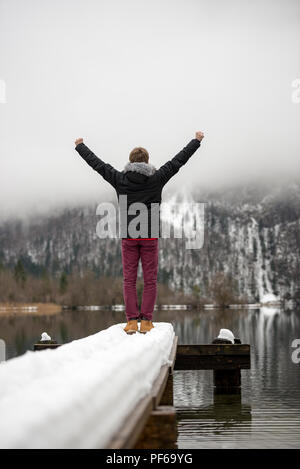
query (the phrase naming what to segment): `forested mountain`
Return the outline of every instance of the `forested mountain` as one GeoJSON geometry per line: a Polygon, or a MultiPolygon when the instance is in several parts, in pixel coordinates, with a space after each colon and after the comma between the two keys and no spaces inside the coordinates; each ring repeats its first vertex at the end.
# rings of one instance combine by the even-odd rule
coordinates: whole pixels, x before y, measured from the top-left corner
{"type": "MultiPolygon", "coordinates": [[[[186,250],[184,239],[161,239],[160,244],[160,258],[159,281],[167,284],[173,289],[188,292],[195,291],[208,296],[214,284],[225,280],[231,282],[239,296],[253,302],[261,299],[267,294],[273,294],[281,298],[299,297],[300,259],[300,185],[292,183],[284,187],[246,187],[207,193],[199,192],[172,197],[167,201],[175,214],[184,216],[190,203],[205,203],[204,228],[204,246],[200,249],[186,250]]],[[[19,260],[26,271],[38,276],[44,271],[59,277],[64,271],[67,275],[76,268],[79,272],[89,268],[102,276],[118,277],[122,275],[120,243],[119,239],[99,239],[96,232],[96,226],[99,218],[96,214],[96,203],[86,207],[69,208],[37,217],[29,217],[26,221],[19,219],[10,219],[0,223],[0,261],[2,265],[13,269],[19,260]]]]}

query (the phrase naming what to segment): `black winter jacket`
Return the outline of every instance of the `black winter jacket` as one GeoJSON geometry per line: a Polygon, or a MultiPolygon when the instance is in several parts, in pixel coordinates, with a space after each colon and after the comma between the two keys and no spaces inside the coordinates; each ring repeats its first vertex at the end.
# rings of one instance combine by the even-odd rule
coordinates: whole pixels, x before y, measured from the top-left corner
{"type": "Polygon", "coordinates": [[[115,188],[119,202],[120,212],[120,237],[131,238],[144,238],[159,237],[161,233],[159,219],[159,206],[161,202],[162,190],[165,185],[179,170],[189,159],[200,146],[200,141],[197,139],[192,139],[175,157],[156,170],[150,163],[127,163],[123,171],[118,171],[109,164],[104,162],[99,158],[83,143],[78,144],[75,149],[85,161],[107,181],[115,188]],[[131,205],[138,202],[144,204],[145,209],[143,214],[138,208],[139,207],[131,205]],[[125,206],[123,202],[126,198],[127,195],[127,202],[125,206]],[[146,215],[146,224],[144,218],[140,215],[146,215]],[[134,226],[136,230],[131,231],[134,226]]]}

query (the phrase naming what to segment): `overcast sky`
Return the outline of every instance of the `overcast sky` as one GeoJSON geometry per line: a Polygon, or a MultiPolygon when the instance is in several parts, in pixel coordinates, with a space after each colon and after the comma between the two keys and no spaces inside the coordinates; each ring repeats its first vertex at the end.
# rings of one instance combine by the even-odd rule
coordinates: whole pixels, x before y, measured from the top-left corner
{"type": "Polygon", "coordinates": [[[158,167],[173,156],[193,138],[196,130],[204,130],[205,140],[193,159],[170,183],[170,188],[228,184],[249,178],[255,180],[265,174],[296,174],[300,168],[300,105],[292,102],[292,82],[300,76],[300,2],[295,0],[5,0],[0,0],[0,80],[6,84],[6,103],[0,103],[0,168],[1,212],[11,213],[95,199],[99,201],[114,194],[113,189],[74,152],[74,139],[81,136],[96,155],[122,170],[134,145],[148,148],[152,164],[158,167]]]}

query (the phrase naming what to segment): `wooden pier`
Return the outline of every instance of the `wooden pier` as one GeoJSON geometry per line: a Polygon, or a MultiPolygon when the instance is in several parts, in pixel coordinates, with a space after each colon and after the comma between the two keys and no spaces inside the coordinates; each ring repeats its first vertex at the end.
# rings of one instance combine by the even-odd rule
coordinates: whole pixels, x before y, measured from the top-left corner
{"type": "MultiPolygon", "coordinates": [[[[223,344],[193,345],[178,345],[178,338],[175,336],[169,359],[169,364],[162,366],[159,374],[155,381],[149,394],[138,402],[134,410],[126,420],[121,428],[108,445],[108,449],[142,449],[147,448],[152,449],[156,448],[163,449],[176,448],[177,432],[176,413],[173,403],[173,378],[175,370],[213,370],[214,376],[214,395],[241,395],[241,369],[250,369],[250,344],[223,344]]],[[[34,350],[55,349],[61,345],[49,340],[47,343],[38,343],[34,345],[34,350]]]]}

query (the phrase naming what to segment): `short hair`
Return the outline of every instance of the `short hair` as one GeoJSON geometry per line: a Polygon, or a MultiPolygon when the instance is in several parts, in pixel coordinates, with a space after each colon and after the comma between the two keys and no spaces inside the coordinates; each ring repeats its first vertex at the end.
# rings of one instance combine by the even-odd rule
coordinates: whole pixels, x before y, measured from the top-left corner
{"type": "Polygon", "coordinates": [[[136,147],[131,151],[129,156],[129,160],[131,163],[138,162],[143,162],[148,163],[149,159],[149,155],[147,150],[145,148],[141,147],[136,147]]]}

